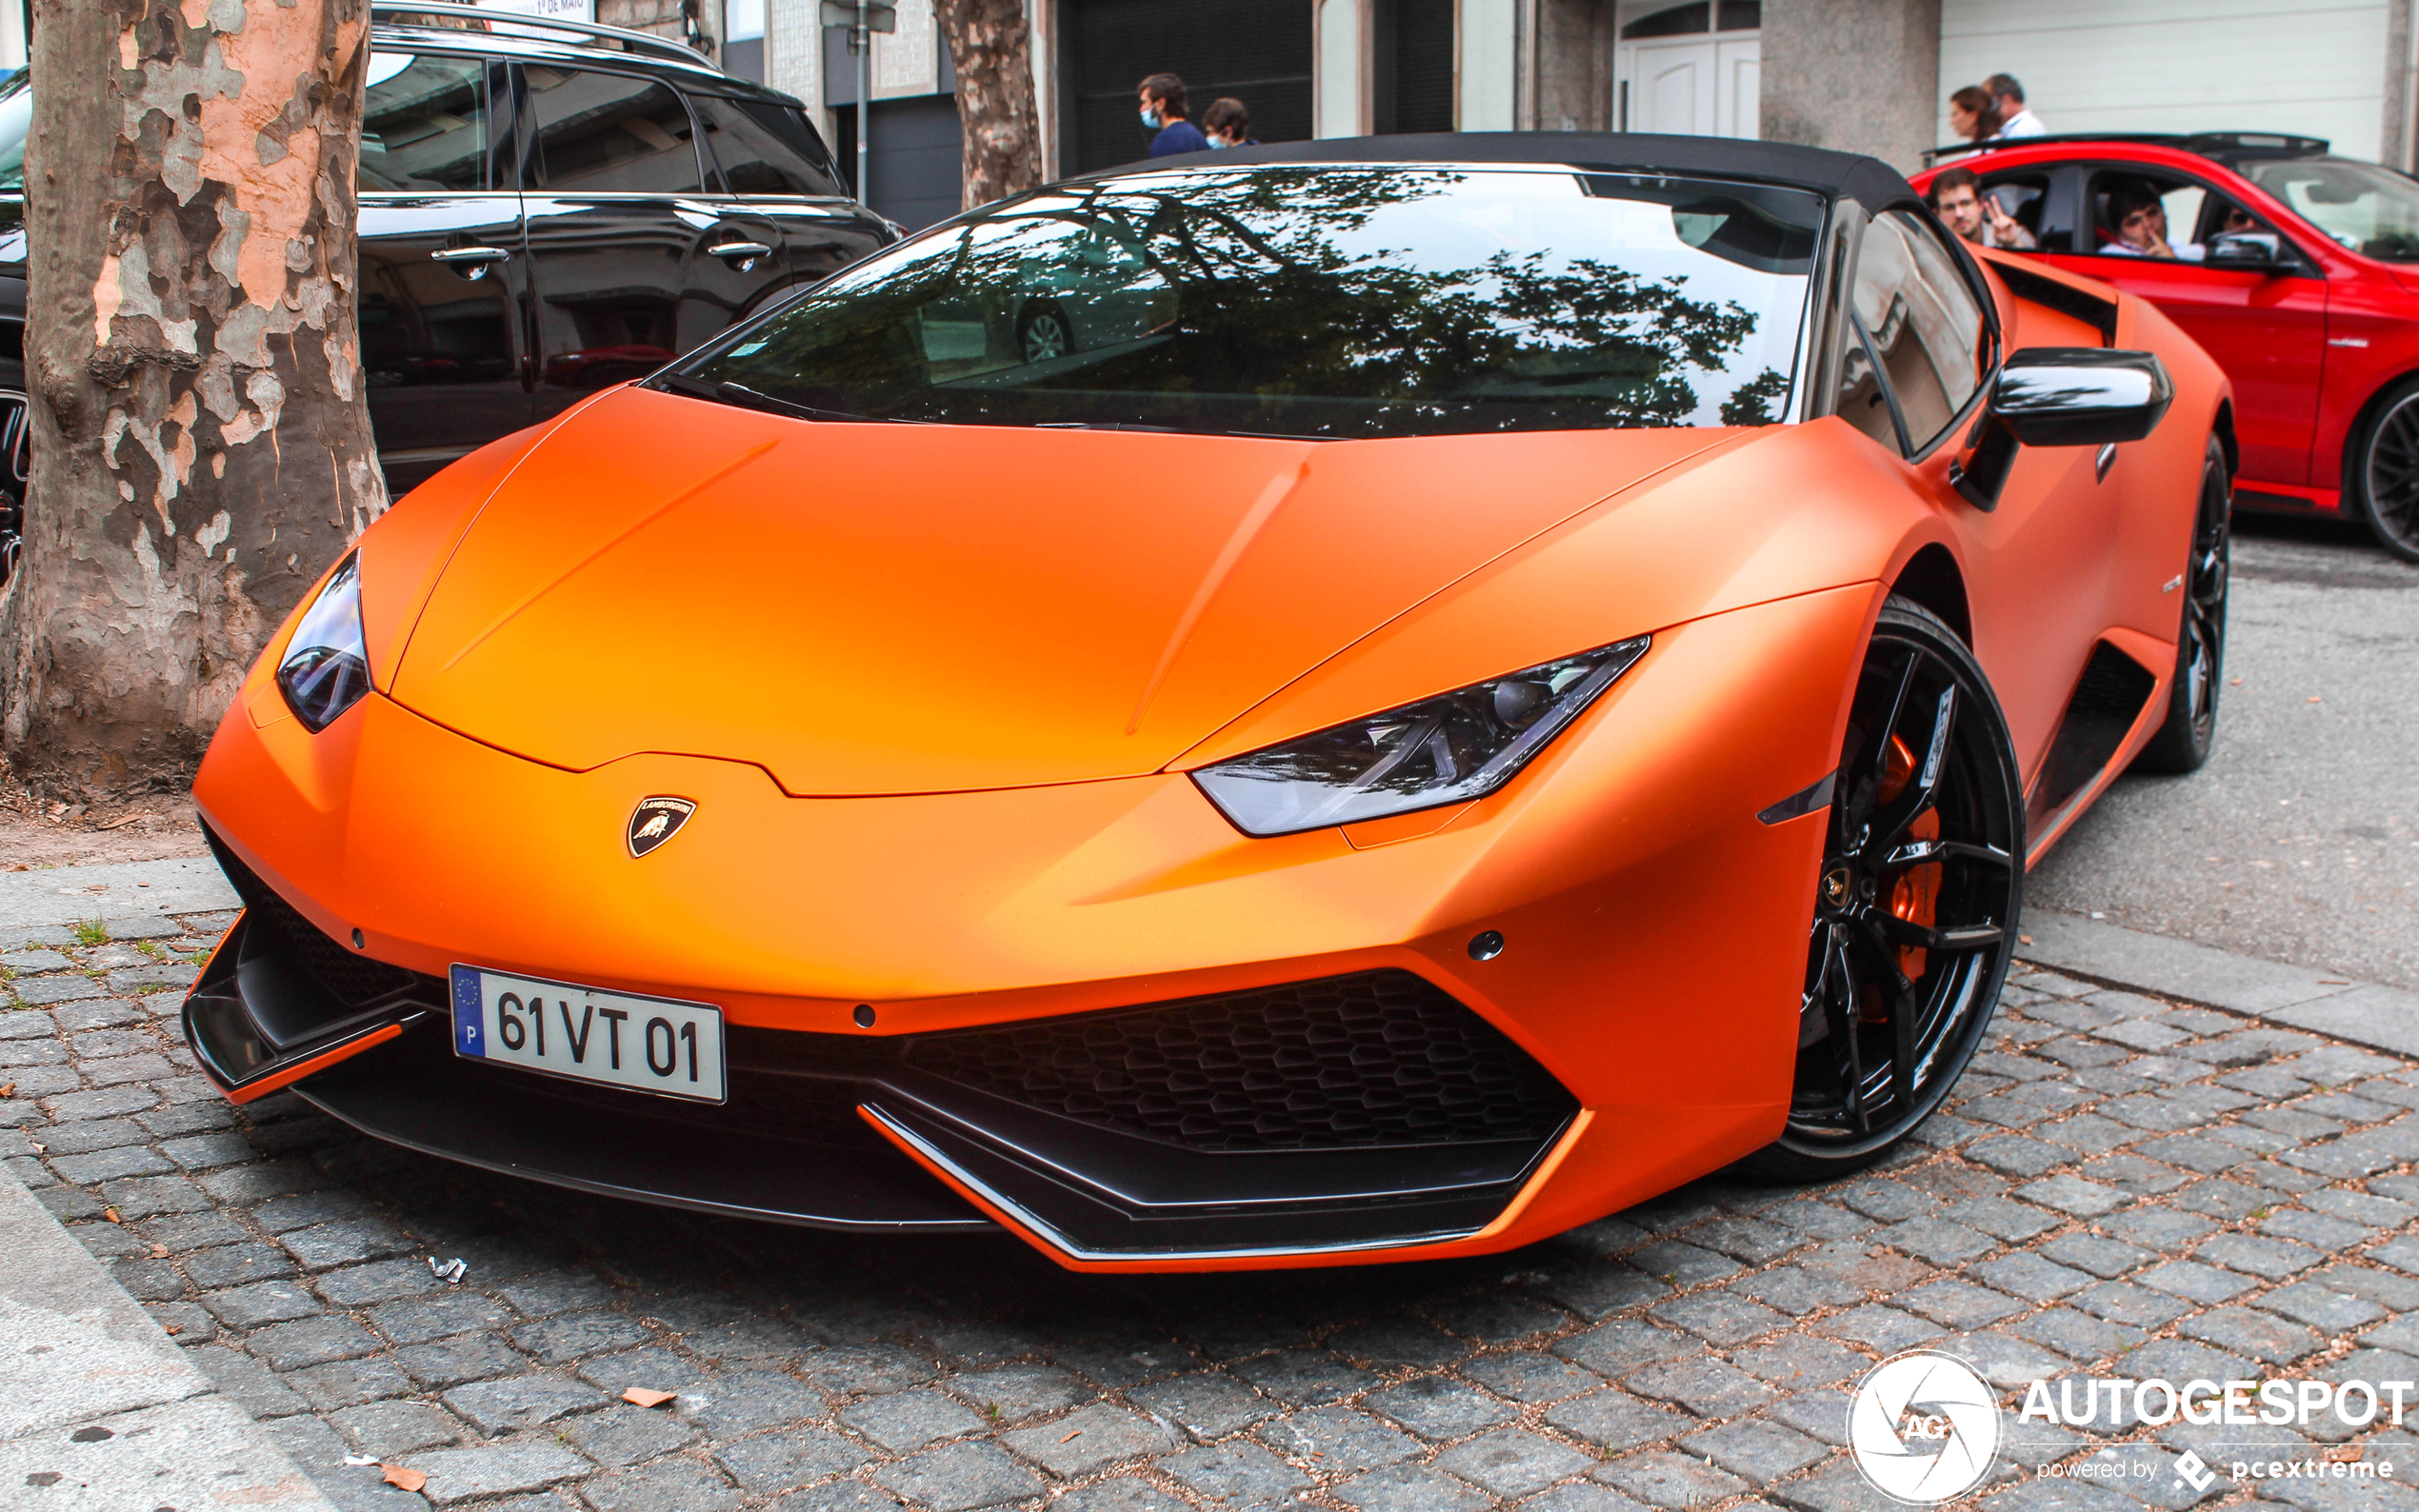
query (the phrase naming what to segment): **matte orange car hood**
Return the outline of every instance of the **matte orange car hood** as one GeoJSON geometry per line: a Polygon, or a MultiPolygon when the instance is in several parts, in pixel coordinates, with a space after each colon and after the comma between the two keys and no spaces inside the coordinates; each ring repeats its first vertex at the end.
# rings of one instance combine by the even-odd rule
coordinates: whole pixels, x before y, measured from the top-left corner
{"type": "Polygon", "coordinates": [[[1733,433],[1703,430],[1598,431],[1336,444],[1123,432],[804,422],[632,388],[583,408],[539,444],[476,513],[412,627],[390,692],[404,705],[472,737],[549,764],[584,770],[641,750],[716,756],[760,764],[795,795],[865,795],[962,790],[1107,778],[1152,772],[1353,641],[1521,542],[1733,433]]]}

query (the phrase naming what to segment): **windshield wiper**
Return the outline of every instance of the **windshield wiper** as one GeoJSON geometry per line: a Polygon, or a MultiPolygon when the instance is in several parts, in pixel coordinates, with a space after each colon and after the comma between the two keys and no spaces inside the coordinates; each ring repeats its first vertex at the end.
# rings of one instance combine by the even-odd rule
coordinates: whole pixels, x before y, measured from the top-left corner
{"type": "Polygon", "coordinates": [[[660,380],[668,389],[756,410],[815,421],[878,423],[875,416],[794,403],[732,381],[710,384],[680,374],[670,374],[660,380]]]}

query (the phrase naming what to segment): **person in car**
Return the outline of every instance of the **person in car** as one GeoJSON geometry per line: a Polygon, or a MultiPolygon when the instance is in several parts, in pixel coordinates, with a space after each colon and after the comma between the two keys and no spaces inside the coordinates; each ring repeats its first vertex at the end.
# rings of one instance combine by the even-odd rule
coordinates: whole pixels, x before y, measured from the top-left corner
{"type": "Polygon", "coordinates": [[[2196,262],[2202,261],[2206,250],[2200,243],[2169,244],[2168,216],[2158,189],[2150,183],[2139,180],[2121,183],[2109,192],[2107,216],[2116,238],[2101,248],[2103,254],[2196,262]]]}
{"type": "Polygon", "coordinates": [[[1979,87],[1968,86],[1954,91],[1948,102],[1951,129],[1965,140],[1978,144],[1997,136],[2002,124],[1997,106],[1987,91],[1979,87]]]}
{"type": "Polygon", "coordinates": [[[2038,244],[2033,234],[2014,220],[1996,200],[1981,192],[1978,177],[1969,169],[1952,168],[1940,174],[1931,185],[1931,201],[1936,213],[1950,229],[1969,244],[2002,249],[2035,249],[2038,244]]]}

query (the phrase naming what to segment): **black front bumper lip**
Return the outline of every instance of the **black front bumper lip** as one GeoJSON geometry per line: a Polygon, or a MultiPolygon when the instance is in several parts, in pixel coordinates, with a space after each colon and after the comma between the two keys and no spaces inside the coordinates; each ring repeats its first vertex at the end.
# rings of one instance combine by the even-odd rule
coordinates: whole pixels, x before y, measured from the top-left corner
{"type": "Polygon", "coordinates": [[[311,926],[266,896],[239,921],[185,1004],[185,1031],[212,1079],[237,1103],[287,1086],[330,1115],[377,1139],[477,1167],[585,1192],[721,1215],[857,1232],[978,1233],[1005,1224],[1064,1259],[1084,1265],[1388,1251],[1479,1234],[1518,1198],[1572,1124],[1516,1138],[1239,1151],[1198,1148],[1080,1120],[974,1087],[913,1064],[910,1040],[823,1035],[738,1025],[730,1028],[729,1102],[708,1105],[455,1056],[446,984],[389,966],[362,978],[352,954],[313,933],[298,948],[288,935],[311,926]],[[326,983],[351,983],[350,1002],[326,983]]]}

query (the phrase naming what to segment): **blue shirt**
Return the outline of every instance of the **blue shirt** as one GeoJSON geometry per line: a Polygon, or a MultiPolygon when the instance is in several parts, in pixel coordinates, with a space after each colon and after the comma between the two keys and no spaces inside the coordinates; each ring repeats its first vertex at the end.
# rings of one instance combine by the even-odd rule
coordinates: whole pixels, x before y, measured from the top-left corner
{"type": "Polygon", "coordinates": [[[1152,158],[1207,149],[1207,138],[1190,120],[1178,119],[1169,124],[1155,134],[1149,153],[1152,158]]]}

